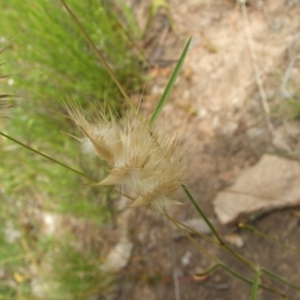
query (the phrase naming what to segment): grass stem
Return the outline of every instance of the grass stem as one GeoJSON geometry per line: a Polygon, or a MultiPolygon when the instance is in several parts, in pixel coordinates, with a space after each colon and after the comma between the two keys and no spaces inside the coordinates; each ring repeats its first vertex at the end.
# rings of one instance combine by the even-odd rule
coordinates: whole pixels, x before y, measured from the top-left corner
{"type": "Polygon", "coordinates": [[[2,132],[0,132],[0,135],[16,143],[30,151],[35,153],[65,168],[75,173],[92,181],[97,182],[99,181],[95,179],[94,179],[75,169],[74,169],[67,165],[45,154],[39,151],[34,149],[27,145],[9,136],[2,132]]]}

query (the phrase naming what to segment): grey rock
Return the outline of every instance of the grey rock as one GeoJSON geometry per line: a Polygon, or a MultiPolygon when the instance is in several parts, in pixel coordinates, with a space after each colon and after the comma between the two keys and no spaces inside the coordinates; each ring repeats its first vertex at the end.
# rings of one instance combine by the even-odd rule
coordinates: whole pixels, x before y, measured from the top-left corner
{"type": "Polygon", "coordinates": [[[238,222],[245,219],[259,215],[266,212],[281,208],[296,206],[300,204],[300,164],[299,162],[271,155],[264,155],[260,161],[256,165],[245,170],[241,173],[232,186],[218,194],[214,200],[214,210],[220,222],[225,225],[238,222]]]}

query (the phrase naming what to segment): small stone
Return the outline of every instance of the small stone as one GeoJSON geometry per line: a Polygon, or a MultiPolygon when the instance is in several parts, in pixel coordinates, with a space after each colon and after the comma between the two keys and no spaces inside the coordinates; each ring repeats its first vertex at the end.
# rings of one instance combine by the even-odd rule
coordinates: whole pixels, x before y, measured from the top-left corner
{"type": "Polygon", "coordinates": [[[232,123],[227,124],[224,126],[222,126],[221,130],[222,134],[226,135],[227,136],[232,136],[238,128],[238,124],[234,122],[230,122],[232,123]]]}
{"type": "Polygon", "coordinates": [[[190,264],[190,260],[192,256],[192,253],[190,251],[186,251],[184,255],[182,256],[181,261],[182,265],[185,267],[189,265],[190,264]]]}
{"type": "MultiPolygon", "coordinates": [[[[194,219],[189,219],[183,222],[182,223],[187,226],[196,231],[205,234],[210,234],[211,232],[210,228],[208,226],[205,221],[201,218],[192,218],[194,219]]],[[[191,230],[189,230],[185,227],[181,226],[183,229],[188,230],[189,233],[193,233],[193,231],[191,230]]],[[[215,222],[215,220],[210,220],[213,222],[215,222]]]]}
{"type": "Polygon", "coordinates": [[[103,271],[113,272],[117,272],[119,271],[127,265],[131,255],[133,248],[133,244],[129,239],[127,235],[124,235],[111,251],[109,253],[105,261],[99,268],[103,271]]]}
{"type": "MultiPolygon", "coordinates": [[[[211,230],[210,229],[206,223],[202,218],[192,218],[194,219],[189,219],[185,221],[180,222],[188,227],[186,227],[179,224],[178,224],[182,229],[182,230],[186,231],[190,234],[194,234],[197,235],[197,233],[207,234],[211,234],[211,230]]],[[[176,227],[175,228],[176,229],[176,233],[174,236],[175,239],[177,239],[181,238],[185,236],[183,232],[176,227]]],[[[209,218],[209,220],[214,226],[216,225],[218,221],[217,220],[213,218],[209,218]]]]}
{"type": "Polygon", "coordinates": [[[229,243],[237,247],[238,248],[242,248],[244,246],[244,242],[240,235],[236,234],[230,234],[225,236],[225,240],[229,243]]]}

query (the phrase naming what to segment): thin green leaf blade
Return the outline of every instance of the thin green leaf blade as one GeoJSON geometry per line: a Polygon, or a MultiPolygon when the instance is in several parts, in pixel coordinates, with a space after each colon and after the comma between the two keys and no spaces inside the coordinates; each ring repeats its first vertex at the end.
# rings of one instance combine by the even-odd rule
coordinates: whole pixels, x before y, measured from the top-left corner
{"type": "Polygon", "coordinates": [[[260,271],[258,268],[255,273],[255,277],[253,282],[251,296],[251,300],[256,300],[257,298],[258,291],[259,287],[260,275],[260,271]]]}
{"type": "Polygon", "coordinates": [[[167,101],[171,91],[172,91],[173,87],[180,72],[186,56],[191,42],[191,38],[190,38],[187,43],[177,63],[169,81],[165,89],[163,94],[150,118],[149,125],[152,126],[158,118],[161,113],[162,110],[167,101]]]}

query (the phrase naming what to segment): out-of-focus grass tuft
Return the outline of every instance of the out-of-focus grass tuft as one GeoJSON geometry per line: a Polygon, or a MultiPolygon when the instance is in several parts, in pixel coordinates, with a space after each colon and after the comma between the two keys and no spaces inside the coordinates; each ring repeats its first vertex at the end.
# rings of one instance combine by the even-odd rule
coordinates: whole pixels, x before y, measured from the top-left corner
{"type": "Polygon", "coordinates": [[[99,292],[106,290],[111,286],[113,277],[112,275],[106,274],[100,271],[99,266],[99,258],[92,252],[88,250],[83,254],[77,249],[68,245],[61,244],[58,248],[60,250],[53,253],[49,261],[51,265],[50,271],[44,274],[46,282],[52,282],[52,288],[46,294],[53,297],[53,299],[88,299],[92,296],[99,296],[99,292]],[[56,272],[56,268],[59,268],[59,272],[56,272]]]}
{"type": "MultiPolygon", "coordinates": [[[[72,132],[73,124],[62,115],[66,114],[62,107],[62,103],[68,96],[88,110],[88,103],[105,102],[107,106],[120,111],[123,104],[121,95],[110,77],[88,45],[59,1],[23,1],[13,0],[0,4],[0,26],[6,30],[1,33],[0,41],[7,47],[1,56],[2,66],[1,71],[11,76],[1,83],[6,84],[5,89],[14,94],[18,94],[18,107],[14,108],[12,118],[1,130],[42,152],[75,168],[81,167],[87,173],[99,180],[103,174],[100,166],[92,166],[93,162],[86,163],[79,155],[77,143],[60,131],[72,132]]],[[[25,192],[29,190],[36,196],[43,195],[42,199],[52,199],[41,204],[61,212],[74,213],[96,219],[101,217],[106,206],[98,189],[87,188],[87,181],[40,157],[1,137],[1,156],[3,162],[0,167],[1,184],[6,193],[25,192]]],[[[128,30],[122,30],[123,22],[117,13],[120,9],[118,2],[98,1],[79,1],[71,0],[67,2],[76,13],[84,27],[105,57],[124,88],[132,92],[140,86],[139,63],[132,55],[129,49],[127,36],[128,30]]]]}
{"type": "MultiPolygon", "coordinates": [[[[36,100],[33,105],[44,104],[51,104],[52,109],[59,104],[59,98],[69,95],[85,104],[85,98],[91,100],[105,100],[114,107],[120,107],[120,101],[119,92],[105,70],[87,44],[82,35],[74,25],[68,14],[62,7],[59,1],[51,1],[41,0],[33,2],[27,0],[23,1],[13,0],[1,4],[1,16],[0,21],[1,27],[7,29],[2,33],[1,40],[10,45],[2,57],[9,63],[5,65],[13,76],[15,86],[20,87],[24,96],[36,100]]],[[[124,35],[119,18],[114,11],[114,3],[106,1],[80,1],[70,0],[69,4],[78,15],[83,26],[101,51],[105,53],[106,59],[124,87],[132,90],[137,87],[135,84],[138,80],[138,63],[128,50],[128,41],[124,35]]]]}

